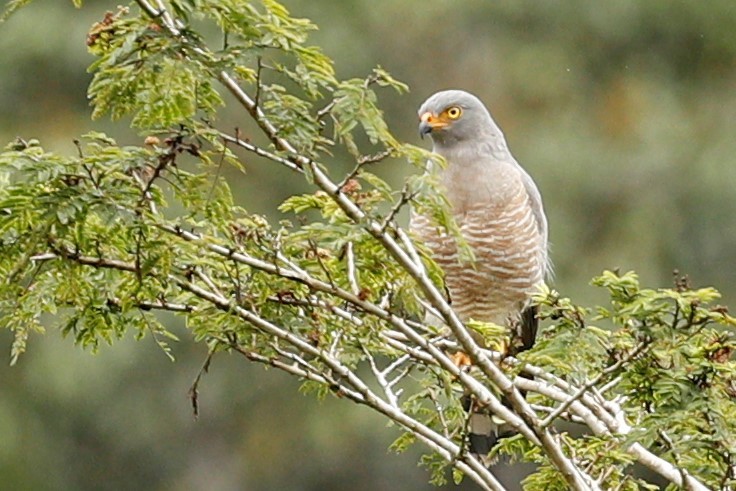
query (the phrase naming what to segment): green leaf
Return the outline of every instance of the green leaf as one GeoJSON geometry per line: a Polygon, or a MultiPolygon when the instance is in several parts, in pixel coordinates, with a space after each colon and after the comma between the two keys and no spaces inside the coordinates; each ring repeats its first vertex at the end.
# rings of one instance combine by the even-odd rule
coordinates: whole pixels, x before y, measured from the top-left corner
{"type": "MultiPolygon", "coordinates": [[[[7,21],[13,14],[23,7],[31,3],[32,0],[7,0],[4,8],[0,17],[0,23],[7,21]]],[[[75,3],[79,0],[75,0],[75,3]]]]}

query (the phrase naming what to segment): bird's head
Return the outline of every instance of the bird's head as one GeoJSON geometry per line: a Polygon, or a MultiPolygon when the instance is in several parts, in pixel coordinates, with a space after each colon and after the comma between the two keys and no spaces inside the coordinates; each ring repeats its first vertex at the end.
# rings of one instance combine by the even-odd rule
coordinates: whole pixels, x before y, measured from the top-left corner
{"type": "Polygon", "coordinates": [[[467,92],[459,90],[447,90],[433,94],[422,104],[418,112],[420,121],[419,132],[421,137],[429,134],[434,142],[445,145],[469,139],[475,139],[485,135],[497,129],[483,103],[475,96],[467,92]]]}

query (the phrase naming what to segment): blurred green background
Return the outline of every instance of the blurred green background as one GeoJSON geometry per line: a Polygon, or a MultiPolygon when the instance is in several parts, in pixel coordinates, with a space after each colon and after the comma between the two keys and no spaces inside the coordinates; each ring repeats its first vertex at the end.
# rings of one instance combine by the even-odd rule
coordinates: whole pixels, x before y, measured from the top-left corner
{"type": "MultiPolygon", "coordinates": [[[[736,304],[736,28],[736,4],[733,0],[691,1],[498,1],[284,0],[294,15],[309,17],[321,27],[311,39],[335,59],[339,77],[363,76],[378,63],[412,87],[409,95],[380,94],[392,130],[403,140],[418,143],[415,108],[433,91],[461,87],[481,96],[507,135],[511,149],[540,186],[550,223],[556,289],[587,305],[604,299],[586,283],[604,268],[636,269],[649,286],[669,286],[673,269],[689,274],[695,286],[712,285],[722,290],[725,304],[736,304]]],[[[191,343],[179,322],[171,324],[183,340],[173,347],[178,362],[171,363],[151,340],[122,342],[95,355],[82,352],[54,331],[32,339],[28,352],[14,368],[0,363],[0,489],[48,490],[85,489],[220,490],[428,490],[427,474],[416,466],[417,453],[394,456],[386,447],[399,434],[367,410],[333,398],[320,402],[297,393],[298,382],[231,356],[216,358],[200,389],[201,418],[194,422],[186,393],[206,353],[191,343]]],[[[85,93],[89,80],[85,36],[91,24],[120,2],[96,0],[80,11],[59,0],[38,0],[0,27],[0,142],[19,136],[40,139],[47,148],[74,153],[72,138],[93,128],[109,132],[123,143],[140,143],[124,122],[92,121],[85,93]]],[[[257,161],[246,160],[247,175],[226,171],[241,204],[254,211],[271,214],[274,204],[299,189],[300,180],[257,161]]],[[[398,184],[412,169],[393,161],[378,166],[375,171],[398,184]]],[[[0,345],[9,354],[10,335],[1,332],[0,345]]]]}

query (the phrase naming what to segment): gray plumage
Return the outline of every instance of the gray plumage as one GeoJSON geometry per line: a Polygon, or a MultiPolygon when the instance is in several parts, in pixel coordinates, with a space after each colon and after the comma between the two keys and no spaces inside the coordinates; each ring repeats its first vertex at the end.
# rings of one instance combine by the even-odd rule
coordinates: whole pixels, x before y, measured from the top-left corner
{"type": "Polygon", "coordinates": [[[430,217],[412,213],[410,228],[429,249],[434,260],[444,271],[446,285],[452,305],[463,321],[473,320],[505,325],[514,331],[514,340],[508,350],[513,353],[532,347],[536,333],[537,320],[532,310],[528,308],[530,296],[543,281],[549,268],[548,251],[548,230],[540,193],[532,179],[511,155],[502,132],[480,100],[466,91],[448,90],[431,95],[419,108],[420,134],[430,134],[434,151],[447,160],[447,168],[427,170],[439,173],[440,182],[462,235],[472,249],[476,259],[474,263],[459,261],[455,240],[433,223],[430,217]]]}

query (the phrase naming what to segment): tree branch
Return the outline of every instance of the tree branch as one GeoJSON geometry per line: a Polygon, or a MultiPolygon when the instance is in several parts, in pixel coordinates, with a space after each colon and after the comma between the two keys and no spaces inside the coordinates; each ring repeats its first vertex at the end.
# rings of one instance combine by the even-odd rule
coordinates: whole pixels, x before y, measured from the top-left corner
{"type": "Polygon", "coordinates": [[[641,342],[632,350],[616,362],[600,372],[597,376],[589,380],[578,389],[577,392],[559,406],[556,411],[545,418],[540,424],[541,427],[547,427],[555,421],[574,401],[578,400],[587,392],[596,385],[606,376],[620,369],[626,363],[632,360],[642,352],[647,347],[649,343],[645,342],[641,342]]]}
{"type": "MultiPolygon", "coordinates": [[[[204,254],[213,256],[225,263],[231,262],[308,287],[307,298],[294,300],[307,306],[324,309],[360,327],[364,315],[380,320],[385,329],[378,334],[398,357],[380,370],[374,354],[364,348],[371,371],[384,394],[380,396],[340,359],[340,340],[350,335],[337,332],[328,350],[311,343],[309,339],[263,317],[254,309],[244,306],[239,293],[231,294],[227,283],[218,284],[217,274],[195,268],[186,273],[176,269],[163,278],[195,301],[193,305],[167,302],[164,298],[140,303],[139,308],[194,313],[200,301],[236,316],[273,340],[273,358],[241,347],[236,340],[227,340],[229,346],[250,360],[269,365],[296,376],[338,388],[339,394],[375,410],[408,430],[486,489],[503,489],[492,474],[474,457],[464,455],[462,447],[452,441],[441,407],[434,401],[444,431],[443,435],[400,410],[396,385],[416,365],[439,367],[484,405],[544,451],[572,489],[598,489],[598,485],[565,449],[551,427],[554,421],[565,414],[583,421],[598,435],[624,436],[632,432],[620,404],[602,398],[604,390],[596,391],[597,385],[637,355],[636,350],[578,387],[534,367],[524,367],[525,372],[538,372],[538,380],[513,379],[500,368],[497,357],[479,345],[445,299],[444,292],[433,283],[411,239],[394,221],[396,213],[410,198],[405,193],[383,221],[364,210],[349,193],[343,192],[343,184],[358,172],[361,165],[382,159],[391,153],[390,148],[378,155],[360,157],[354,171],[342,183],[331,179],[323,165],[300,153],[265,115],[260,106],[260,63],[255,97],[250,96],[228,72],[218,70],[214,75],[253,119],[275,150],[269,151],[234,136],[221,134],[223,140],[295,171],[308,175],[315,185],[332,199],[347,217],[369,234],[412,278],[429,308],[448,326],[457,347],[468,355],[477,369],[472,375],[458,368],[446,352],[446,340],[433,338],[428,327],[393,313],[388,305],[378,305],[361,298],[352,243],[346,249],[348,288],[343,288],[333,282],[328,268],[322,262],[315,244],[316,258],[328,281],[321,281],[278,251],[267,261],[234,248],[219,245],[214,237],[204,237],[165,223],[155,224],[158,228],[181,240],[199,245],[204,254]],[[559,406],[540,421],[539,410],[526,401],[519,389],[536,391],[558,402],[559,406]],[[498,388],[512,409],[505,406],[489,387],[498,388]],[[349,307],[342,308],[331,305],[334,298],[336,304],[347,303],[349,307]]],[[[169,12],[163,0],[135,0],[141,9],[179,42],[182,56],[216,60],[216,56],[188,35],[182,22],[169,12]]],[[[113,269],[134,275],[142,276],[139,253],[135,263],[85,255],[62,247],[52,253],[30,256],[32,261],[65,260],[96,268],[113,269]]],[[[670,464],[635,443],[627,448],[641,462],[655,467],[672,482],[697,490],[705,488],[684,470],[670,464]]],[[[156,216],[156,207],[149,195],[154,179],[145,182],[135,175],[141,186],[143,198],[156,216]]],[[[163,156],[153,173],[159,174],[169,162],[163,156]]],[[[322,118],[333,106],[329,104],[317,114],[322,118]]],[[[268,298],[269,302],[289,302],[278,296],[268,298]]]]}

